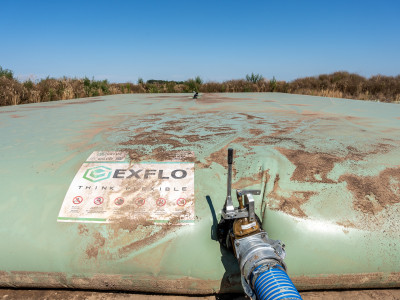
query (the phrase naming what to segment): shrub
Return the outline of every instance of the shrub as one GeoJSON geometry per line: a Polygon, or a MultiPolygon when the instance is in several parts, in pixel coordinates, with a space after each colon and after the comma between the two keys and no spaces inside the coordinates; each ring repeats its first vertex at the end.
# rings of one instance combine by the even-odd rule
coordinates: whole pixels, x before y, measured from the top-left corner
{"type": "Polygon", "coordinates": [[[13,72],[12,71],[8,69],[3,69],[0,65],[0,77],[4,77],[3,76],[9,79],[14,79],[13,74],[13,72]]]}
{"type": "Polygon", "coordinates": [[[380,75],[373,76],[368,79],[356,74],[342,71],[329,74],[323,74],[313,77],[300,78],[290,82],[278,81],[274,77],[268,82],[259,74],[246,75],[246,79],[230,80],[223,82],[204,82],[199,76],[185,81],[148,80],[145,84],[140,77],[137,84],[129,83],[110,83],[106,80],[91,80],[86,77],[82,79],[73,79],[65,77],[58,79],[48,77],[36,83],[30,80],[22,82],[15,79],[12,70],[0,68],[0,105],[14,105],[27,103],[59,100],[115,94],[128,93],[159,93],[166,92],[170,93],[193,92],[215,93],[222,92],[277,92],[316,95],[328,97],[350,98],[364,100],[378,100],[386,102],[400,102],[400,75],[395,77],[380,75]]]}
{"type": "Polygon", "coordinates": [[[251,73],[251,75],[246,74],[246,81],[253,83],[257,83],[263,80],[263,76],[261,74],[257,74],[251,73]]]}

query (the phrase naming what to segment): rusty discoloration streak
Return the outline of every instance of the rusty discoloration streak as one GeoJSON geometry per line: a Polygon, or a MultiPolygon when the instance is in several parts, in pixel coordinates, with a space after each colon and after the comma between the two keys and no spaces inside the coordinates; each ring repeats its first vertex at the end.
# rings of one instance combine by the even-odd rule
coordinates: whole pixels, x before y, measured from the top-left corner
{"type": "Polygon", "coordinates": [[[113,116],[107,120],[95,122],[93,122],[93,127],[88,127],[85,129],[81,130],[81,133],[78,139],[68,144],[69,150],[74,150],[78,149],[80,150],[89,149],[93,147],[95,143],[90,143],[96,135],[110,131],[114,125],[118,124],[121,120],[121,116],[113,116]]]}
{"type": "Polygon", "coordinates": [[[103,247],[105,244],[105,238],[98,232],[93,233],[94,243],[90,245],[88,245],[85,252],[87,256],[89,259],[93,258],[97,258],[99,251],[99,249],[103,247]]]}
{"type": "Polygon", "coordinates": [[[292,126],[289,122],[288,126],[283,125],[273,124],[272,127],[276,130],[271,135],[267,136],[267,138],[272,137],[278,137],[282,135],[289,134],[294,130],[297,128],[298,128],[299,122],[291,122],[295,124],[293,125],[292,126]]]}
{"type": "MultiPolygon", "coordinates": [[[[77,101],[71,100],[60,100],[52,103],[52,105],[34,105],[36,106],[31,105],[27,105],[27,106],[22,105],[18,108],[25,110],[24,111],[38,110],[42,110],[44,108],[57,108],[69,105],[88,104],[102,101],[106,101],[103,99],[92,99],[88,98],[90,99],[77,101]]],[[[47,102],[43,102],[41,103],[45,103],[47,102]]]]}
{"type": "Polygon", "coordinates": [[[288,149],[277,147],[275,149],[288,158],[290,162],[296,166],[296,168],[291,178],[293,180],[311,182],[335,183],[335,181],[327,178],[328,173],[332,170],[335,164],[348,160],[360,161],[365,159],[368,155],[383,154],[389,152],[396,147],[394,145],[383,143],[378,143],[374,145],[370,145],[370,150],[363,152],[352,146],[346,146],[347,154],[341,157],[326,153],[318,152],[309,152],[302,150],[288,149]]]}
{"type": "Polygon", "coordinates": [[[13,271],[9,272],[0,272],[0,287],[8,287],[33,288],[64,288],[68,286],[67,274],[60,272],[46,272],[24,271],[13,271]]]}
{"type": "MultiPolygon", "coordinates": [[[[184,276],[172,279],[159,275],[155,276],[131,274],[96,274],[92,276],[67,276],[63,273],[37,272],[0,272],[0,287],[25,288],[61,288],[103,290],[130,291],[152,293],[191,294],[211,294],[219,292],[242,292],[239,274],[232,274],[228,285],[221,283],[221,280],[204,280],[187,276],[184,276]]],[[[331,274],[321,274],[313,276],[290,276],[293,282],[299,291],[333,289],[388,288],[396,288],[400,287],[400,273],[377,273],[331,274]]]]}
{"type": "Polygon", "coordinates": [[[189,96],[191,95],[172,94],[168,95],[160,95],[148,96],[145,98],[156,99],[174,99],[172,100],[181,99],[189,99],[187,100],[193,99],[189,96]]]}
{"type": "Polygon", "coordinates": [[[96,103],[94,102],[106,101],[104,100],[91,98],[91,99],[80,101],[63,101],[58,103],[57,106],[74,105],[81,104],[96,103]]]}
{"type": "Polygon", "coordinates": [[[355,224],[348,220],[341,222],[337,222],[335,223],[346,228],[357,228],[357,226],[355,224]]]}
{"type": "Polygon", "coordinates": [[[225,102],[239,102],[245,100],[255,100],[251,98],[237,98],[226,96],[222,96],[221,94],[205,93],[207,94],[202,94],[201,97],[197,99],[196,103],[203,104],[211,104],[225,102]]]}
{"type": "Polygon", "coordinates": [[[336,156],[324,153],[312,153],[301,150],[296,150],[280,148],[277,147],[276,149],[290,160],[296,167],[296,168],[292,175],[291,180],[311,182],[318,182],[331,183],[335,182],[327,178],[328,173],[333,169],[335,163],[343,161],[343,158],[336,157],[336,156]]]}
{"type": "Polygon", "coordinates": [[[179,160],[181,162],[192,162],[193,158],[188,155],[182,155],[182,153],[186,151],[172,150],[167,149],[163,146],[160,146],[150,151],[140,149],[124,148],[119,149],[126,152],[132,162],[148,161],[152,160],[153,161],[175,161],[179,160]]]}
{"type": "Polygon", "coordinates": [[[82,224],[79,224],[78,227],[78,233],[81,235],[88,235],[89,231],[89,230],[86,225],[82,224]]]}
{"type": "Polygon", "coordinates": [[[257,173],[247,177],[242,177],[238,180],[234,182],[233,181],[232,188],[235,189],[243,189],[250,186],[257,184],[261,184],[264,178],[269,178],[269,170],[264,170],[266,171],[261,171],[257,173]]]}
{"type": "Polygon", "coordinates": [[[204,129],[208,131],[215,132],[232,132],[233,129],[231,127],[225,126],[215,126],[213,127],[209,126],[205,126],[204,129]]]}
{"type": "Polygon", "coordinates": [[[293,215],[299,217],[305,217],[307,216],[301,208],[301,205],[308,201],[311,196],[315,195],[315,192],[307,191],[299,191],[293,192],[287,197],[282,196],[282,192],[279,186],[279,182],[280,178],[279,174],[277,174],[274,180],[273,190],[266,196],[271,200],[270,203],[271,209],[282,211],[288,214],[293,215]]]}
{"type": "MultiPolygon", "coordinates": [[[[226,165],[226,155],[228,147],[232,144],[239,144],[244,142],[246,140],[243,138],[235,138],[235,139],[231,141],[223,147],[220,149],[210,154],[206,159],[206,163],[202,164],[199,163],[198,167],[206,168],[210,166],[213,162],[221,165],[224,166],[226,165]]],[[[235,175],[236,170],[233,167],[233,171],[235,175]]]]}
{"type": "Polygon", "coordinates": [[[176,218],[172,218],[168,224],[162,225],[162,228],[158,231],[140,240],[136,241],[133,242],[123,246],[118,249],[118,253],[119,257],[124,257],[132,253],[133,252],[145,247],[153,244],[158,240],[173,232],[177,228],[173,225],[178,223],[179,221],[179,217],[174,217],[176,218]]]}
{"type": "Polygon", "coordinates": [[[249,129],[249,133],[256,136],[260,135],[264,133],[264,131],[260,129],[249,129]]]}
{"type": "Polygon", "coordinates": [[[23,116],[14,114],[9,116],[12,118],[23,118],[26,116],[23,116]]]}
{"type": "Polygon", "coordinates": [[[11,113],[15,113],[19,111],[14,110],[0,110],[0,114],[11,113]]]}
{"type": "Polygon", "coordinates": [[[389,288],[400,287],[400,273],[390,273],[376,272],[374,273],[365,273],[343,274],[323,274],[312,276],[291,276],[292,281],[299,290],[306,290],[335,289],[366,288],[389,288]]]}
{"type": "Polygon", "coordinates": [[[264,119],[264,118],[252,115],[245,113],[239,113],[239,115],[240,115],[247,116],[245,117],[249,120],[256,119],[264,119]]]}
{"type": "Polygon", "coordinates": [[[122,145],[147,145],[151,146],[161,144],[166,145],[170,145],[174,148],[182,147],[185,145],[178,140],[176,135],[158,131],[159,130],[153,130],[149,131],[145,131],[130,137],[128,141],[120,143],[122,145]]]}
{"type": "Polygon", "coordinates": [[[379,212],[389,205],[400,203],[400,168],[388,168],[383,171],[377,176],[360,176],[349,174],[342,175],[338,180],[347,182],[347,188],[350,190],[354,197],[353,206],[355,210],[361,211],[364,213],[374,214],[379,212]]]}

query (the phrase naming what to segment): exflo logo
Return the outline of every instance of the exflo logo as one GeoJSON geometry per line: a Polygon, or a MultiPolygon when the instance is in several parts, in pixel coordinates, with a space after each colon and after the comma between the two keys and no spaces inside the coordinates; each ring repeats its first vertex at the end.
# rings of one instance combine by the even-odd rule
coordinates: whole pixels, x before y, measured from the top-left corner
{"type": "Polygon", "coordinates": [[[83,178],[89,181],[93,182],[97,182],[110,178],[111,172],[112,174],[112,169],[107,167],[101,166],[97,166],[99,167],[95,167],[87,169],[83,176],[83,178]]]}
{"type": "Polygon", "coordinates": [[[159,179],[163,180],[170,179],[184,179],[187,175],[187,171],[182,169],[178,169],[170,171],[159,169],[160,170],[152,169],[119,169],[113,170],[110,168],[102,166],[87,169],[83,176],[83,178],[89,181],[94,182],[98,182],[107,179],[111,177],[117,179],[127,179],[131,178],[142,179],[159,179]]]}

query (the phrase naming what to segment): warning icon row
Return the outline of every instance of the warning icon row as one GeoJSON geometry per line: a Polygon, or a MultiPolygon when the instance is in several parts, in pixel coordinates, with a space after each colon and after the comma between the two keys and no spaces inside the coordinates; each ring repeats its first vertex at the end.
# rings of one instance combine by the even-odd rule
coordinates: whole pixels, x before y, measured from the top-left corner
{"type": "MultiPolygon", "coordinates": [[[[164,198],[158,198],[155,202],[156,206],[160,207],[164,206],[167,202],[168,201],[164,198]]],[[[76,196],[72,199],[73,204],[77,205],[81,204],[84,200],[82,196],[76,196]]],[[[114,205],[120,206],[124,204],[125,200],[123,197],[117,197],[114,201],[114,205]]],[[[138,207],[143,206],[146,202],[144,198],[139,198],[135,199],[135,203],[138,207]]],[[[104,198],[99,196],[99,197],[94,198],[93,203],[96,205],[100,205],[104,203],[104,198]]],[[[185,198],[180,198],[176,200],[176,205],[181,206],[185,206],[187,202],[185,198]]]]}

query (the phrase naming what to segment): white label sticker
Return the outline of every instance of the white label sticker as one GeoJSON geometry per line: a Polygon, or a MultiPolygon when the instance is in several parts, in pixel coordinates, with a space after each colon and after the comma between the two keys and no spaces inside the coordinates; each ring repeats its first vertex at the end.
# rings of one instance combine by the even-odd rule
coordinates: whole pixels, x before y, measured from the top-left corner
{"type": "Polygon", "coordinates": [[[250,223],[246,225],[241,225],[242,230],[246,230],[251,228],[255,226],[256,226],[256,222],[251,222],[253,223],[250,223]]]}
{"type": "Polygon", "coordinates": [[[126,159],[127,154],[122,152],[95,151],[81,167],[75,176],[67,192],[60,210],[57,221],[64,222],[110,223],[128,219],[138,219],[159,224],[193,224],[195,216],[194,209],[194,162],[180,162],[174,161],[166,162],[131,163],[126,159]]]}

